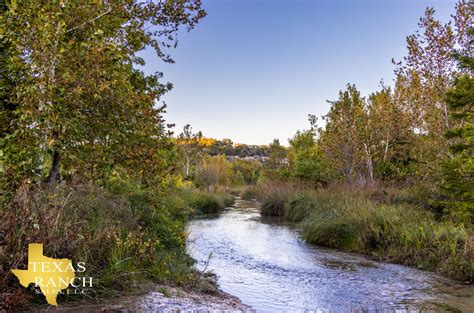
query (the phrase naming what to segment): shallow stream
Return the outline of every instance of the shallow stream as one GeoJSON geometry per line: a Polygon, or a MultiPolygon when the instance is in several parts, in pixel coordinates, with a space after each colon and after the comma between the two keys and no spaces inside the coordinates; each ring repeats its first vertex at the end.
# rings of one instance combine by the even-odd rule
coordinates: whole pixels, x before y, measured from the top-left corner
{"type": "Polygon", "coordinates": [[[192,221],[188,226],[189,237],[188,248],[190,253],[197,261],[197,269],[211,271],[217,275],[220,288],[224,291],[240,298],[244,302],[260,312],[291,311],[332,311],[341,312],[366,310],[371,311],[395,311],[418,310],[421,306],[442,311],[455,308],[465,312],[474,312],[474,287],[453,281],[428,272],[398,265],[375,261],[363,256],[319,247],[308,244],[300,238],[297,230],[281,222],[262,219],[259,213],[257,202],[238,199],[234,206],[217,215],[207,216],[192,221]]]}

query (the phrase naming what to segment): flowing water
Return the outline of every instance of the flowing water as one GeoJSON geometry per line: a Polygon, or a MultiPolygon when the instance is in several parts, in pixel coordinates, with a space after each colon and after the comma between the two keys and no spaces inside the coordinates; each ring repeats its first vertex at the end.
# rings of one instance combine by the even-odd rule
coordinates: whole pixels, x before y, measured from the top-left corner
{"type": "Polygon", "coordinates": [[[301,240],[296,230],[280,222],[268,221],[260,217],[257,202],[251,201],[237,200],[234,206],[217,215],[202,217],[191,222],[188,227],[189,237],[188,248],[191,256],[197,260],[197,269],[211,271],[217,275],[220,288],[226,292],[238,297],[244,302],[260,312],[291,311],[386,311],[414,311],[421,307],[442,311],[455,308],[467,312],[474,312],[474,287],[449,280],[428,272],[393,264],[374,261],[364,256],[332,250],[310,245],[301,240]]]}

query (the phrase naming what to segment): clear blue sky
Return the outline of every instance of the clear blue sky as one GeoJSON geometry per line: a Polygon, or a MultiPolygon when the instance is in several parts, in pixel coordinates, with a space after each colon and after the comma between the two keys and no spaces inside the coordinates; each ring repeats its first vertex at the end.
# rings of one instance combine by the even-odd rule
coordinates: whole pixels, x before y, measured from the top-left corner
{"type": "Polygon", "coordinates": [[[455,1],[397,0],[203,0],[203,6],[208,14],[191,33],[180,33],[178,48],[170,51],[175,60],[176,64],[165,64],[153,57],[149,50],[144,52],[147,72],[164,71],[164,80],[174,83],[174,89],[162,98],[168,105],[168,112],[165,117],[168,122],[176,123],[176,133],[188,122],[196,130],[202,130],[205,136],[217,138],[230,138],[235,142],[251,144],[266,144],[278,137],[283,145],[299,129],[308,128],[307,113],[319,115],[327,113],[329,106],[326,101],[337,98],[338,92],[348,83],[354,83],[364,95],[376,90],[382,78],[386,84],[393,84],[393,71],[392,58],[399,60],[406,54],[405,37],[416,30],[418,21],[427,6],[435,6],[439,20],[447,21],[454,12],[455,1]]]}

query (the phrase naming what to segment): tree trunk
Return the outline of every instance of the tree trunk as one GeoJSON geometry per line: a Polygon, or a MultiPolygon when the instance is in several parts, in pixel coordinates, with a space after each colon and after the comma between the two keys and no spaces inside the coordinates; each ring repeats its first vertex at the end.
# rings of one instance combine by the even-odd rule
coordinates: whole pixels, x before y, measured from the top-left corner
{"type": "Polygon", "coordinates": [[[52,164],[45,182],[49,186],[51,186],[58,180],[59,176],[60,155],[57,150],[53,150],[52,155],[52,164]]]}
{"type": "Polygon", "coordinates": [[[374,182],[373,165],[372,158],[370,152],[370,150],[367,144],[368,143],[364,143],[364,146],[366,154],[366,161],[369,177],[369,183],[372,188],[374,186],[374,182]]]}
{"type": "Polygon", "coordinates": [[[186,179],[189,178],[190,170],[190,160],[189,156],[186,156],[186,165],[185,167],[186,179]]]}
{"type": "Polygon", "coordinates": [[[389,145],[389,142],[388,135],[386,140],[385,147],[383,161],[385,162],[387,158],[389,145]]]}
{"type": "Polygon", "coordinates": [[[343,157],[344,165],[343,172],[346,177],[347,183],[348,183],[350,188],[352,188],[353,183],[352,180],[352,163],[350,159],[349,161],[350,155],[349,149],[347,144],[348,143],[345,143],[343,149],[343,157]]]}

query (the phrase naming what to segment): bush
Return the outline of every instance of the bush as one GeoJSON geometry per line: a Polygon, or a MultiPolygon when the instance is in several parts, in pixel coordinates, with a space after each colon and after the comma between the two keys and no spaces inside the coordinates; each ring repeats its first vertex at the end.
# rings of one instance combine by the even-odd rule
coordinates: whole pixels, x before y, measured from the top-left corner
{"type": "MultiPolygon", "coordinates": [[[[146,278],[161,282],[169,281],[180,284],[191,284],[197,275],[191,267],[193,262],[186,252],[185,245],[186,241],[185,222],[190,210],[187,204],[175,196],[162,196],[133,182],[118,180],[109,183],[109,189],[90,184],[68,185],[63,183],[52,188],[25,185],[21,187],[13,201],[0,211],[4,244],[0,260],[0,275],[5,278],[0,281],[0,288],[5,291],[0,296],[1,302],[7,304],[11,310],[26,303],[33,293],[30,289],[18,288],[18,282],[9,270],[13,268],[26,268],[27,262],[28,244],[34,242],[43,243],[45,255],[56,258],[69,258],[74,262],[85,262],[87,271],[82,275],[94,277],[94,290],[100,295],[110,295],[134,285],[132,281],[146,278]]],[[[59,295],[60,299],[67,296],[59,295]]]]}

